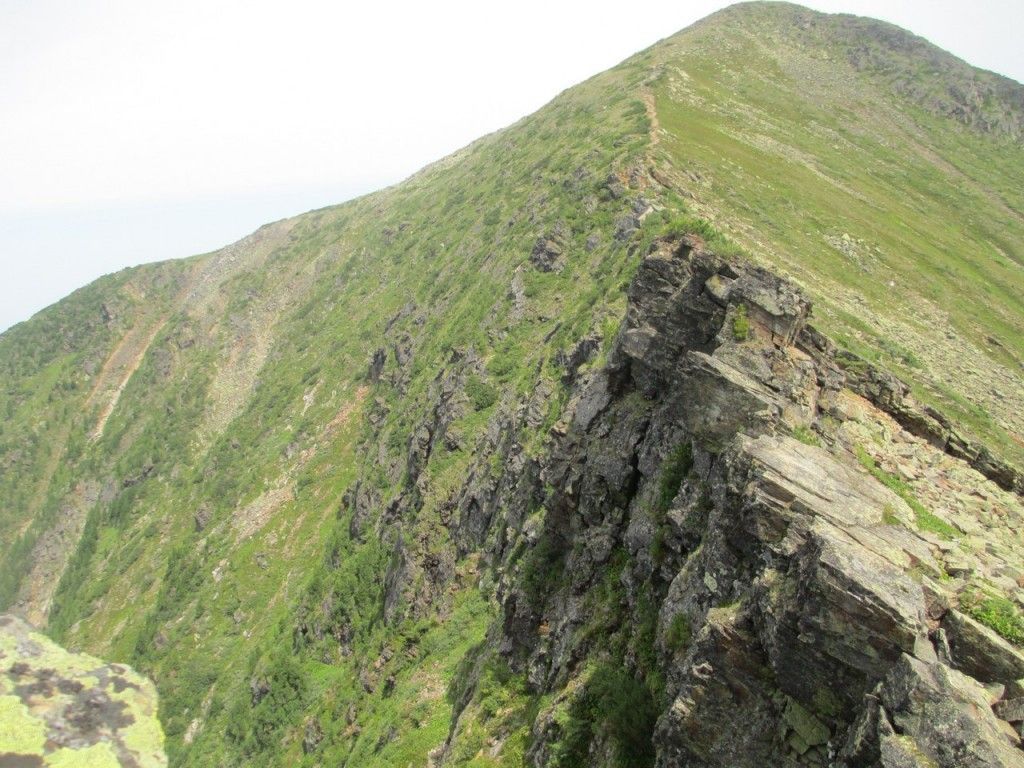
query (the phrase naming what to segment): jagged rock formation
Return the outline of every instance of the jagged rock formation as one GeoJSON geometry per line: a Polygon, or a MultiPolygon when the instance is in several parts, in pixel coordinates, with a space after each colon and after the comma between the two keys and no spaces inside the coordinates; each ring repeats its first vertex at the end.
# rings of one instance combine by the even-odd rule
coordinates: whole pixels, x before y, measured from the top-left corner
{"type": "MultiPolygon", "coordinates": [[[[1018,731],[998,715],[1014,711],[1024,655],[990,630],[952,608],[966,582],[948,576],[944,539],[919,529],[905,500],[866,471],[840,438],[848,414],[832,404],[854,396],[830,349],[806,323],[810,305],[793,286],[762,270],[717,258],[692,240],[659,242],[642,263],[629,293],[629,310],[608,365],[578,388],[564,431],[538,476],[547,485],[545,525],[531,546],[559,553],[546,588],[533,594],[522,578],[506,585],[501,650],[538,691],[558,690],[581,672],[582,659],[609,653],[600,639],[582,630],[593,620],[595,594],[622,552],[625,566],[613,574],[625,592],[604,632],[637,632],[645,604],[654,598],[657,667],[665,671],[665,707],[658,715],[653,736],[657,766],[868,765],[1024,766],[1018,731]],[[679,455],[686,460],[669,488],[658,482],[679,455]],[[750,322],[741,337],[735,324],[741,312],[750,322]],[[809,445],[788,435],[795,432],[816,435],[809,445]]],[[[566,735],[551,721],[534,733],[534,765],[555,759],[545,745],[566,735]]],[[[1019,567],[1020,549],[990,572],[1019,567]]]]}
{"type": "Polygon", "coordinates": [[[157,695],[152,683],[122,664],[107,664],[84,654],[70,654],[13,616],[0,615],[0,767],[27,768],[34,766],[88,766],[92,768],[157,768],[167,764],[163,749],[163,734],[157,718],[157,695]]]}

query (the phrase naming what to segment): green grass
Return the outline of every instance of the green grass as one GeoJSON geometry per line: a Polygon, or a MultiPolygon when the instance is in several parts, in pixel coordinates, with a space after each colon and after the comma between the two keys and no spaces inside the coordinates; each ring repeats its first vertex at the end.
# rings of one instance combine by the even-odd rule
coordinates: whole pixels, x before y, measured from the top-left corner
{"type": "Polygon", "coordinates": [[[886,504],[883,510],[883,522],[887,525],[900,525],[901,521],[890,505],[886,504]]]}
{"type": "MultiPolygon", "coordinates": [[[[916,524],[919,530],[933,533],[945,539],[952,539],[959,538],[960,534],[957,529],[931,512],[917,499],[912,490],[902,479],[878,467],[873,457],[862,446],[856,446],[856,456],[860,464],[871,473],[873,477],[894,492],[904,500],[914,513],[916,524]]],[[[895,517],[890,511],[889,518],[895,517]]]]}
{"type": "Polygon", "coordinates": [[[1017,180],[1024,171],[1024,156],[1007,140],[966,130],[899,100],[886,83],[908,65],[896,51],[878,51],[879,60],[896,57],[880,78],[844,71],[849,32],[838,18],[814,25],[811,33],[792,21],[786,8],[764,5],[747,14],[742,44],[713,24],[694,28],[654,48],[653,55],[665,67],[653,87],[662,135],[657,155],[666,168],[684,168],[700,182],[683,181],[715,214],[714,225],[762,262],[789,272],[806,286],[815,304],[815,325],[918,384],[922,399],[955,417],[973,435],[1001,454],[1024,465],[1024,447],[998,422],[1014,418],[1014,407],[989,393],[990,378],[958,370],[964,355],[971,354],[979,371],[997,365],[1010,376],[1024,356],[1024,299],[1019,289],[1024,258],[1024,195],[1017,180]],[[1002,419],[981,419],[961,402],[973,403],[1002,419]],[[845,233],[850,237],[849,254],[831,244],[845,233]],[[954,349],[945,332],[954,331],[961,347],[954,349]],[[860,130],[866,119],[873,123],[870,131],[860,130]]]}
{"type": "Polygon", "coordinates": [[[674,653],[679,651],[687,647],[691,641],[692,633],[689,621],[684,614],[680,613],[675,615],[670,623],[665,636],[666,647],[674,653]]]}
{"type": "Polygon", "coordinates": [[[792,436],[798,441],[807,445],[816,446],[821,446],[821,441],[819,436],[812,430],[808,426],[800,425],[792,430],[792,436]]]}
{"type": "Polygon", "coordinates": [[[662,462],[652,512],[656,528],[651,547],[651,555],[655,562],[660,564],[665,556],[666,514],[693,465],[692,447],[689,442],[680,444],[669,453],[662,462]]]}
{"type": "Polygon", "coordinates": [[[961,598],[961,605],[970,616],[996,632],[1007,640],[1019,646],[1024,646],[1024,617],[1016,604],[1003,596],[982,595],[979,591],[961,598]]]}
{"type": "Polygon", "coordinates": [[[741,343],[749,338],[750,330],[750,325],[745,304],[740,304],[735,307],[732,323],[732,332],[734,340],[741,343]]]}
{"type": "Polygon", "coordinates": [[[538,604],[544,596],[551,593],[557,586],[561,580],[567,553],[565,543],[552,531],[544,531],[534,546],[524,555],[520,571],[519,584],[532,603],[538,604]]]}
{"type": "Polygon", "coordinates": [[[466,383],[466,393],[474,410],[479,411],[485,410],[491,407],[497,400],[499,396],[498,390],[493,386],[476,376],[471,376],[466,383]]]}
{"type": "Polygon", "coordinates": [[[663,461],[657,488],[657,495],[654,506],[655,514],[660,517],[667,511],[678,492],[683,481],[689,473],[693,465],[692,446],[687,442],[679,445],[670,452],[663,461]]]}
{"type": "Polygon", "coordinates": [[[611,768],[650,768],[654,763],[655,754],[652,739],[658,709],[646,685],[621,668],[600,665],[588,677],[582,688],[574,697],[562,719],[563,738],[557,746],[552,764],[553,768],[585,768],[590,765],[590,747],[595,739],[605,740],[611,744],[614,757],[611,768]]]}
{"type": "Polygon", "coordinates": [[[525,675],[512,672],[507,663],[482,644],[465,655],[449,687],[448,699],[453,702],[469,700],[459,720],[459,727],[449,759],[450,765],[471,768],[517,768],[524,764],[525,753],[531,740],[530,727],[536,718],[541,706],[540,696],[530,692],[525,675]],[[495,756],[491,745],[494,735],[502,739],[501,750],[495,756]]]}

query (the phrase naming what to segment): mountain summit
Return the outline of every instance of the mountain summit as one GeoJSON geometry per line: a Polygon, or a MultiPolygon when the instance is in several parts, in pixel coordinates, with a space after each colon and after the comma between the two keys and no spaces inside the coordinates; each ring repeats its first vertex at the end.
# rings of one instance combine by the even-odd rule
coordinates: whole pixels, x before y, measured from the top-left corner
{"type": "Polygon", "coordinates": [[[272,224],[215,253],[131,269],[101,279],[0,336],[0,608],[19,614],[66,646],[131,665],[156,681],[171,766],[846,766],[1021,766],[1024,705],[1024,221],[1024,86],[968,65],[891,24],[755,2],[726,9],[560,95],[543,109],[378,193],[272,224]]]}

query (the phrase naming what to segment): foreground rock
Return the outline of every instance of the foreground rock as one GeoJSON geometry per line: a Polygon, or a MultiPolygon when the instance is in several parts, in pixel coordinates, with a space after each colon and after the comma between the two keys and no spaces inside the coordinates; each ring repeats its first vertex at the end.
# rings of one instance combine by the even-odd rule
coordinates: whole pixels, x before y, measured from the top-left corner
{"type": "Polygon", "coordinates": [[[167,764],[163,749],[163,733],[157,718],[157,697],[153,683],[121,664],[107,664],[87,655],[69,653],[13,616],[0,616],[0,766],[26,768],[33,766],[87,766],[91,768],[156,768],[167,764]]]}

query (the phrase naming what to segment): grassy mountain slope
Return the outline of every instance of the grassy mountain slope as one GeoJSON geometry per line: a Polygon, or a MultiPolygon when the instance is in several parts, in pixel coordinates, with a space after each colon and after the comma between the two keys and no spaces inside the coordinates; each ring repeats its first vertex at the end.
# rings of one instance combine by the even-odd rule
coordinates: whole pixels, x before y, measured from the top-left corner
{"type": "MultiPolygon", "coordinates": [[[[65,642],[114,658],[131,658],[159,681],[171,757],[189,762],[271,748],[296,712],[289,702],[266,702],[254,744],[223,739],[237,701],[248,702],[250,677],[285,673],[296,611],[326,580],[344,585],[359,653],[302,671],[304,699],[329,688],[358,685],[358,664],[403,626],[399,616],[382,626],[379,605],[394,541],[349,542],[341,497],[358,476],[386,503],[409,480],[404,460],[411,428],[429,407],[436,374],[461,354],[476,396],[455,425],[463,437],[428,466],[422,505],[405,534],[423,548],[445,550],[449,545],[437,518],[444,493],[476,459],[475,444],[500,403],[535,388],[535,377],[554,351],[621,315],[629,264],[615,235],[617,220],[631,216],[633,200],[600,191],[613,169],[635,165],[648,136],[643,106],[627,96],[644,70],[626,66],[560,98],[542,113],[472,146],[391,190],[271,226],[226,251],[187,261],[131,270],[68,300],[89,305],[94,332],[86,342],[71,337],[83,320],[60,305],[4,336],[12,368],[42,335],[53,343],[25,368],[66,372],[52,387],[75,394],[57,402],[65,421],[44,427],[74,434],[59,461],[69,477],[54,476],[37,525],[14,543],[10,557],[38,561],[58,545],[46,541],[46,524],[66,518],[69,506],[88,507],[79,544],[72,550],[49,611],[49,630],[65,642]],[[100,430],[113,387],[99,382],[129,326],[158,330],[136,334],[131,357],[141,359],[100,430]],[[539,233],[560,228],[574,257],[562,274],[521,269],[539,233]],[[190,750],[185,750],[186,729],[200,711],[213,713],[190,750]],[[368,381],[368,365],[379,347],[387,352],[383,382],[368,381]],[[397,349],[412,355],[399,372],[397,349]],[[115,305],[104,322],[101,302],[115,305]]],[[[421,738],[434,741],[447,730],[444,685],[466,644],[482,637],[489,610],[477,595],[436,595],[438,614],[457,613],[421,643],[438,646],[424,703],[431,727],[421,738]]],[[[5,442],[24,444],[19,428],[38,434],[36,452],[19,454],[9,476],[40,476],[55,442],[38,422],[40,393],[36,375],[21,386],[36,399],[22,400],[6,386],[12,405],[31,415],[5,423],[5,442]]],[[[353,749],[372,750],[381,733],[366,733],[353,749]]],[[[22,582],[20,597],[33,597],[35,576],[22,582]]],[[[403,631],[417,637],[424,627],[411,620],[403,631]]],[[[410,746],[393,747],[397,765],[410,746]]]]}
{"type": "Polygon", "coordinates": [[[232,247],[191,259],[131,269],[98,281],[0,337],[0,559],[0,601],[31,617],[65,645],[133,664],[156,679],[172,765],[419,765],[444,742],[468,696],[481,714],[474,729],[463,724],[445,759],[451,764],[517,765],[544,699],[486,651],[495,631],[504,552],[524,533],[473,530],[464,488],[533,472],[579,375],[603,365],[626,308],[625,288],[654,238],[696,231],[721,254],[739,254],[792,275],[816,302],[816,324],[844,346],[912,381],[916,393],[1005,458],[1023,464],[1024,214],[1020,87],[976,71],[885,25],[766,3],[729,8],[558,97],[541,111],[431,166],[402,184],[351,202],[269,225],[232,247]],[[513,438],[523,449],[511,466],[502,447],[513,438]],[[590,339],[582,366],[566,363],[590,339]]]}
{"type": "Polygon", "coordinates": [[[699,210],[762,260],[784,270],[809,289],[816,301],[819,324],[849,347],[906,375],[926,401],[934,402],[1019,464],[1024,453],[1020,379],[1024,357],[1021,233],[1024,221],[1019,85],[973,70],[900,29],[853,17],[825,17],[780,3],[756,7],[736,6],[695,26],[647,54],[660,70],[654,90],[662,132],[659,153],[673,181],[696,196],[699,210]]]}

